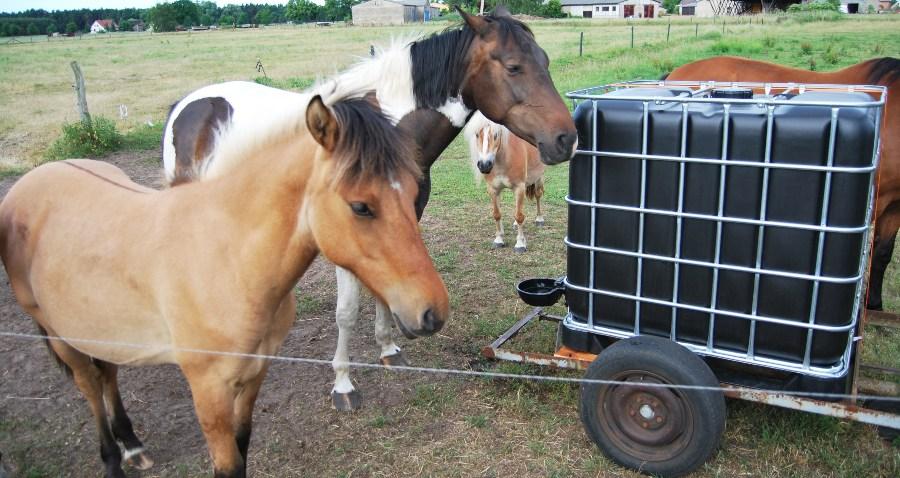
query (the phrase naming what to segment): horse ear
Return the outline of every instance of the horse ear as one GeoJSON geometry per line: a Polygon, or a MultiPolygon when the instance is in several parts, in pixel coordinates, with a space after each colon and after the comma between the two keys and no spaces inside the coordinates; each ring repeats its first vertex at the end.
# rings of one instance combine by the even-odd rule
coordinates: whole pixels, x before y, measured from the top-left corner
{"type": "Polygon", "coordinates": [[[316,141],[328,151],[333,152],[337,143],[339,131],[339,126],[336,119],[331,111],[324,103],[320,95],[315,95],[307,106],[306,115],[307,126],[316,141]]]}
{"type": "Polygon", "coordinates": [[[497,5],[492,15],[496,17],[510,17],[511,13],[510,12],[506,6],[501,4],[502,5],[497,5]]]}
{"type": "Polygon", "coordinates": [[[455,5],[454,7],[461,16],[465,22],[473,31],[482,36],[487,32],[487,22],[483,16],[471,15],[462,10],[459,5],[455,5]]]}

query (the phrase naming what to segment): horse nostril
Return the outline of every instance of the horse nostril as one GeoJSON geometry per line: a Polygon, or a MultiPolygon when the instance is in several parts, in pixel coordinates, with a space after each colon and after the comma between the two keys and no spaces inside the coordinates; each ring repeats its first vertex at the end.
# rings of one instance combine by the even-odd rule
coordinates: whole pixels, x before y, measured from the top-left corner
{"type": "Polygon", "coordinates": [[[576,135],[573,133],[563,133],[558,135],[556,139],[556,143],[558,148],[563,151],[567,151],[570,150],[576,139],[576,135]]]}
{"type": "Polygon", "coordinates": [[[422,331],[426,333],[431,334],[436,332],[441,329],[443,324],[436,316],[430,307],[423,315],[422,320],[422,331]]]}

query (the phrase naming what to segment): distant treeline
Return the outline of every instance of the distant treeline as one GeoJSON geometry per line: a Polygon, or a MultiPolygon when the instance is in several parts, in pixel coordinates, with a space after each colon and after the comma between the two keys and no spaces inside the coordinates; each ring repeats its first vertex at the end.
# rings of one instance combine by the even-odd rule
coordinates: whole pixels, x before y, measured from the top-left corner
{"type": "Polygon", "coordinates": [[[179,26],[186,28],[202,25],[227,25],[284,23],[287,19],[285,15],[286,9],[284,5],[250,4],[218,6],[212,1],[193,2],[189,0],[179,0],[169,3],[161,3],[149,9],[128,8],[122,9],[88,9],[48,11],[41,9],[31,9],[16,13],[0,13],[0,36],[10,36],[32,34],[68,33],[89,32],[94,20],[111,19],[118,25],[118,29],[129,31],[137,24],[153,25],[155,31],[173,31],[179,26]]]}
{"type": "MultiPolygon", "coordinates": [[[[286,5],[233,4],[222,7],[211,1],[176,0],[172,2],[158,4],[149,9],[84,9],[55,11],[49,12],[42,9],[31,9],[17,13],[0,13],[0,36],[35,35],[41,34],[89,32],[94,20],[112,19],[121,31],[130,31],[137,25],[153,26],[154,31],[173,31],[180,27],[189,28],[194,26],[258,24],[266,25],[271,23],[351,20],[351,7],[363,0],[325,0],[321,6],[309,0],[289,0],[286,5]]],[[[498,4],[505,4],[511,12],[549,17],[563,17],[559,0],[551,0],[544,5],[541,0],[485,0],[485,8],[491,10],[498,4]]],[[[459,5],[468,11],[477,12],[481,0],[445,0],[448,5],[459,5]]]]}

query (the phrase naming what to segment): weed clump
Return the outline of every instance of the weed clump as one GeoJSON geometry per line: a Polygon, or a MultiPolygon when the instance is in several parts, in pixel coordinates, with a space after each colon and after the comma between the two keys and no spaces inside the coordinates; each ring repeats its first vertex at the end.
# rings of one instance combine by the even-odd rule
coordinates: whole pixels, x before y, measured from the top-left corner
{"type": "Polygon", "coordinates": [[[46,160],[58,160],[74,158],[90,158],[102,156],[119,148],[122,143],[122,135],[117,131],[114,121],[101,116],[92,118],[94,119],[62,124],[62,135],[53,142],[45,154],[46,160]]]}

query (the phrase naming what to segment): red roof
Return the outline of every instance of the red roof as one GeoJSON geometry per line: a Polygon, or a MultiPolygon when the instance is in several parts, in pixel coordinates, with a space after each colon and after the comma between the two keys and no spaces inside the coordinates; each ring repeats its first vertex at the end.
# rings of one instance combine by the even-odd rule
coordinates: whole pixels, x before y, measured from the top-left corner
{"type": "Polygon", "coordinates": [[[102,20],[96,20],[96,24],[97,23],[101,26],[107,29],[114,27],[115,23],[112,19],[104,19],[102,20]]]}

